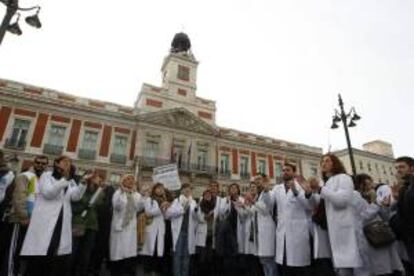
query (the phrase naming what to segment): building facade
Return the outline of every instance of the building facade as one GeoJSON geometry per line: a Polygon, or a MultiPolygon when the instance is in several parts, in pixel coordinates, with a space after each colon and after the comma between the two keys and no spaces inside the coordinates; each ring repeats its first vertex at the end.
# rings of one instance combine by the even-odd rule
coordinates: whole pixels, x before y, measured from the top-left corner
{"type": "MultiPolygon", "coordinates": [[[[392,145],[387,142],[376,140],[363,145],[363,150],[353,148],[353,152],[357,174],[364,173],[370,175],[375,183],[381,183],[392,184],[396,181],[395,174],[395,162],[392,145]]],[[[347,172],[352,172],[348,149],[338,151],[334,152],[341,160],[343,162],[347,172]]]]}
{"type": "MultiPolygon", "coordinates": [[[[152,183],[152,168],[173,162],[177,163],[182,181],[193,183],[196,195],[200,195],[206,184],[217,178],[223,189],[232,182],[240,183],[243,189],[247,188],[250,178],[260,173],[266,173],[272,180],[272,184],[281,181],[281,168],[284,161],[296,164],[301,174],[305,177],[317,175],[322,149],[222,127],[216,125],[216,106],[214,101],[197,97],[197,61],[189,48],[173,48],[164,60],[161,70],[163,78],[161,86],[144,84],[133,106],[123,106],[114,103],[79,97],[53,90],[13,81],[0,79],[0,146],[8,156],[17,156],[19,160],[19,169],[27,168],[36,154],[47,154],[51,159],[64,153],[74,159],[80,171],[96,168],[108,183],[117,183],[123,173],[134,173],[142,184],[152,183]]],[[[172,44],[188,39],[186,34],[176,34],[172,44]]]]}

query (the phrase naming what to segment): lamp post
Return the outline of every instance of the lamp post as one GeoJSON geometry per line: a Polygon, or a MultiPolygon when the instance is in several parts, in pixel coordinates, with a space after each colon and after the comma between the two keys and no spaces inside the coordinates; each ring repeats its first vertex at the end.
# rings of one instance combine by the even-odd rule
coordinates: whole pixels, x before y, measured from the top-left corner
{"type": "Polygon", "coordinates": [[[332,120],[332,124],[331,129],[336,129],[339,127],[337,123],[342,122],[344,127],[345,135],[347,143],[348,151],[350,159],[353,177],[354,176],[355,178],[356,174],[356,169],[351,142],[349,134],[349,130],[348,128],[356,126],[355,121],[357,121],[361,119],[361,118],[356,112],[355,108],[353,106],[347,114],[344,109],[344,104],[341,95],[339,94],[338,98],[339,112],[336,108],[335,113],[332,120]]]}
{"type": "Polygon", "coordinates": [[[41,7],[37,6],[27,8],[23,8],[19,7],[18,0],[0,0],[6,7],[6,12],[2,22],[0,26],[0,46],[2,42],[7,31],[16,35],[21,35],[22,31],[19,25],[20,13],[17,11],[31,11],[36,10],[36,13],[25,18],[26,23],[31,26],[35,28],[41,28],[41,23],[38,16],[41,7]],[[17,17],[14,23],[11,23],[12,19],[17,13],[17,17]]]}

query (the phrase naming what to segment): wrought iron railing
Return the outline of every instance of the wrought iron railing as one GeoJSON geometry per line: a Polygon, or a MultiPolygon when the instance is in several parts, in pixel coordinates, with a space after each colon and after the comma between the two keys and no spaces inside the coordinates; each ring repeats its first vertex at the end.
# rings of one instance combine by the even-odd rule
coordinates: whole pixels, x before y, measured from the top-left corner
{"type": "Polygon", "coordinates": [[[26,146],[26,141],[24,140],[16,139],[12,139],[8,138],[10,139],[6,139],[4,146],[5,148],[17,150],[24,150],[26,146]]]}
{"type": "Polygon", "coordinates": [[[96,150],[84,149],[79,149],[78,156],[80,159],[91,160],[95,160],[96,156],[96,150]]]}
{"type": "Polygon", "coordinates": [[[43,153],[47,154],[56,155],[61,155],[63,152],[63,146],[49,144],[45,144],[43,148],[43,153]]]}

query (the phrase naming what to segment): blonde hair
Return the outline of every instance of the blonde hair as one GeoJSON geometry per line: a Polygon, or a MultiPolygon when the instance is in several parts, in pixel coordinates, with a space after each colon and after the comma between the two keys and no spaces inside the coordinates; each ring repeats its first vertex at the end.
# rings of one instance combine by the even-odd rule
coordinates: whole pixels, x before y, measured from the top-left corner
{"type": "Polygon", "coordinates": [[[120,181],[120,184],[121,186],[128,177],[132,177],[134,180],[135,183],[135,177],[134,175],[129,173],[124,173],[126,174],[123,174],[120,181]]]}

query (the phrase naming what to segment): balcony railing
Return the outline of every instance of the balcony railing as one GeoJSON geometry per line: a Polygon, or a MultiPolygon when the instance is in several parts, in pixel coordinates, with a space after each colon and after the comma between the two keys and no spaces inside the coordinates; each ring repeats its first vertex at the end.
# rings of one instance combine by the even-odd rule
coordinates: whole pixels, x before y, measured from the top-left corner
{"type": "MultiPolygon", "coordinates": [[[[187,172],[205,174],[216,174],[217,172],[217,167],[208,165],[189,163],[185,161],[184,161],[177,163],[178,170],[181,172],[187,172]]],[[[152,168],[169,164],[174,163],[169,159],[156,158],[143,156],[139,156],[139,164],[140,168],[152,168]]]]}
{"type": "Polygon", "coordinates": [[[49,144],[45,144],[43,149],[43,153],[47,154],[56,155],[61,155],[63,152],[63,146],[49,144]]]}
{"type": "Polygon", "coordinates": [[[26,141],[22,140],[12,139],[8,138],[10,139],[6,139],[4,146],[5,148],[17,150],[24,150],[26,146],[26,141]]]}
{"type": "Polygon", "coordinates": [[[220,169],[219,174],[220,176],[226,178],[230,178],[231,174],[231,171],[229,170],[224,170],[220,169]]]}
{"type": "Polygon", "coordinates": [[[119,154],[113,153],[112,153],[110,157],[110,162],[113,163],[122,164],[126,164],[127,157],[126,156],[126,155],[119,154]]]}
{"type": "Polygon", "coordinates": [[[240,174],[240,178],[243,180],[250,179],[251,175],[250,177],[250,173],[245,172],[241,172],[240,174]]]}
{"type": "Polygon", "coordinates": [[[84,149],[79,149],[78,156],[80,159],[91,160],[95,160],[96,156],[96,150],[84,149]]]}

